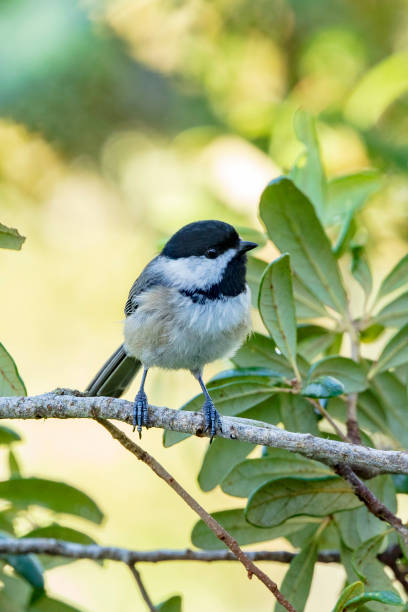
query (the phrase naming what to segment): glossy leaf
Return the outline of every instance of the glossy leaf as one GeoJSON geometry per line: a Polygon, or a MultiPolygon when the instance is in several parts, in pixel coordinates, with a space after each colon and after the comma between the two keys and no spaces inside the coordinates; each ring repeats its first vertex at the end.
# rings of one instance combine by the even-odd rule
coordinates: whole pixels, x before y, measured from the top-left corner
{"type": "Polygon", "coordinates": [[[345,587],[336,603],[335,607],[332,612],[342,612],[345,608],[346,603],[351,599],[355,597],[364,593],[364,586],[361,581],[357,581],[345,587]]]}
{"type": "Polygon", "coordinates": [[[273,452],[265,458],[248,459],[236,465],[223,480],[222,485],[223,491],[229,495],[246,498],[256,489],[267,482],[288,476],[294,476],[307,478],[324,476],[333,474],[330,468],[318,462],[302,457],[301,455],[278,449],[271,449],[273,452]]]}
{"type": "Polygon", "coordinates": [[[284,426],[289,431],[304,433],[310,433],[314,435],[318,435],[318,430],[317,426],[318,418],[314,410],[314,407],[306,400],[298,395],[288,394],[281,394],[280,398],[281,406],[281,415],[284,426]]]}
{"type": "Polygon", "coordinates": [[[322,359],[312,365],[308,375],[308,382],[311,382],[322,376],[331,376],[339,380],[343,385],[345,394],[364,391],[367,388],[368,384],[366,375],[361,365],[348,358],[336,356],[331,356],[322,359]]]}
{"type": "Polygon", "coordinates": [[[302,389],[301,394],[304,396],[312,398],[320,398],[324,399],[336,397],[344,393],[344,386],[341,381],[331,376],[319,376],[309,383],[302,389]]]}
{"type": "Polygon", "coordinates": [[[36,505],[44,507],[58,513],[71,514],[98,523],[102,521],[103,515],[96,503],[87,495],[81,491],[65,483],[37,478],[22,478],[9,480],[0,482],[0,498],[8,501],[20,507],[27,507],[32,505],[36,505]]]}
{"type": "Polygon", "coordinates": [[[400,259],[394,267],[384,279],[382,282],[378,292],[378,298],[382,297],[394,291],[407,284],[408,284],[408,254],[400,259]]]}
{"type": "Polygon", "coordinates": [[[21,236],[17,230],[13,228],[10,228],[0,223],[0,248],[16,250],[20,250],[25,240],[25,237],[21,236]]]}
{"type": "MultiPolygon", "coordinates": [[[[213,517],[237,540],[240,545],[245,545],[260,542],[267,541],[293,533],[302,529],[316,520],[305,517],[298,517],[291,519],[278,527],[268,528],[262,528],[256,527],[247,522],[242,509],[236,509],[212,513],[213,517]]],[[[191,537],[192,544],[202,549],[217,550],[225,549],[225,546],[205,524],[200,520],[195,525],[192,532],[191,537]]]]}
{"type": "MultiPolygon", "coordinates": [[[[221,415],[235,416],[243,412],[253,406],[260,403],[273,394],[275,390],[271,387],[255,382],[231,382],[211,389],[211,396],[217,409],[221,415]]],[[[173,431],[164,431],[163,443],[165,447],[171,446],[190,436],[191,435],[173,431]]],[[[181,410],[196,411],[200,411],[204,402],[204,398],[203,394],[199,394],[190,400],[179,409],[181,410]]]]}
{"type": "Polygon", "coordinates": [[[265,368],[276,374],[289,379],[293,377],[293,372],[291,366],[285,358],[277,353],[275,344],[271,338],[255,332],[250,336],[245,344],[237,351],[232,360],[238,367],[243,368],[254,367],[265,368]]]}
{"type": "MultiPolygon", "coordinates": [[[[282,593],[292,605],[298,610],[304,610],[309,594],[313,577],[314,567],[317,560],[318,550],[318,543],[314,539],[306,545],[292,561],[280,588],[282,593]]],[[[276,601],[274,612],[284,612],[285,608],[276,601]]]]}
{"type": "Polygon", "coordinates": [[[273,527],[294,516],[302,515],[317,516],[326,516],[331,513],[356,507],[362,504],[356,497],[347,483],[335,477],[326,477],[311,479],[283,478],[262,486],[253,493],[249,499],[245,514],[247,519],[250,523],[260,527],[273,527]]]}
{"type": "Polygon", "coordinates": [[[398,332],[392,337],[383,350],[377,362],[372,368],[369,374],[371,378],[375,375],[389,369],[408,362],[408,323],[398,332]]]}
{"type": "Polygon", "coordinates": [[[392,327],[399,328],[408,323],[408,292],[405,292],[380,310],[375,316],[373,320],[378,324],[387,327],[392,327]]]}
{"type": "Polygon", "coordinates": [[[259,311],[264,324],[275,342],[277,347],[291,364],[295,372],[297,371],[296,358],[296,322],[291,277],[289,256],[286,254],[269,264],[264,273],[261,282],[258,301],[259,311]]]}
{"type": "Polygon", "coordinates": [[[0,342],[0,396],[26,396],[26,389],[15,364],[11,356],[4,347],[0,342]]]}
{"type": "Polygon", "coordinates": [[[347,307],[347,301],[336,260],[332,252],[330,243],[317,217],[312,205],[305,195],[287,178],[282,177],[270,183],[261,195],[260,214],[270,237],[282,252],[290,252],[292,268],[307,287],[314,294],[323,302],[341,313],[346,313],[347,307]]]}
{"type": "Polygon", "coordinates": [[[165,601],[161,603],[156,606],[156,610],[162,612],[182,612],[182,600],[181,596],[176,595],[171,597],[165,601]]]}

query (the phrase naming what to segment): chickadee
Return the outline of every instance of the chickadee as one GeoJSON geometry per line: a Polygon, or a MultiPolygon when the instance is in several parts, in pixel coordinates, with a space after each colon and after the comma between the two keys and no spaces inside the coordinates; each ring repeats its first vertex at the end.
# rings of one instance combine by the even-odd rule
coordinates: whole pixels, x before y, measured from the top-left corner
{"type": "Polygon", "coordinates": [[[120,397],[139,369],[143,367],[142,381],[134,403],[133,424],[141,434],[142,426],[149,426],[148,402],[144,387],[148,369],[154,366],[166,369],[188,369],[198,381],[205,397],[203,409],[206,430],[210,431],[212,441],[218,426],[221,430],[221,420],[202,378],[203,366],[217,359],[232,355],[242,344],[250,329],[250,292],[246,282],[246,253],[258,244],[242,240],[232,226],[220,221],[211,220],[192,223],[183,227],[170,238],[159,255],[146,266],[131,288],[125,307],[124,342],[102,367],[87,389],[89,396],[102,395],[120,397]]]}

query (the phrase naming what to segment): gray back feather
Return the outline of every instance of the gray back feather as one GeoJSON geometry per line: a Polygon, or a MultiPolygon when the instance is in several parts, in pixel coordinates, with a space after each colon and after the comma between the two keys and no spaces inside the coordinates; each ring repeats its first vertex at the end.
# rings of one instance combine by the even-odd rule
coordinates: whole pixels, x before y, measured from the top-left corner
{"type": "Polygon", "coordinates": [[[124,311],[126,316],[130,315],[137,309],[138,305],[137,297],[145,291],[155,286],[161,285],[162,286],[168,286],[169,284],[158,270],[156,264],[156,262],[159,256],[157,256],[147,265],[131,287],[124,311]]]}

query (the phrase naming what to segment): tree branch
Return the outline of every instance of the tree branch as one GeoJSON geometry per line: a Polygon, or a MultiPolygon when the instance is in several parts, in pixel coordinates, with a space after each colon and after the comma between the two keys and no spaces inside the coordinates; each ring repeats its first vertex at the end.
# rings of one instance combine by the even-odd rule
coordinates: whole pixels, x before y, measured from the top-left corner
{"type": "MultiPolygon", "coordinates": [[[[237,557],[231,552],[227,550],[196,550],[186,549],[182,550],[164,549],[145,551],[139,551],[116,547],[102,546],[94,544],[86,545],[50,538],[9,538],[0,540],[0,555],[9,554],[22,555],[34,553],[75,559],[108,560],[122,562],[129,566],[139,563],[154,563],[174,561],[217,562],[238,561],[237,557]]],[[[245,551],[245,555],[252,561],[268,561],[289,564],[298,554],[287,551],[267,551],[245,551]]],[[[340,563],[340,556],[337,550],[319,551],[318,561],[322,563],[340,563]]]]}
{"type": "Polygon", "coordinates": [[[337,465],[334,470],[343,478],[350,483],[356,496],[366,505],[369,511],[381,520],[386,522],[392,526],[402,537],[408,546],[408,530],[403,524],[400,518],[394,514],[380,501],[357,475],[353,471],[348,465],[337,465]]]}
{"type": "Polygon", "coordinates": [[[111,423],[103,419],[97,418],[96,420],[127,450],[133,454],[147,465],[177,493],[203,521],[207,526],[232,552],[244,566],[250,579],[254,574],[273,594],[279,603],[289,612],[296,612],[292,605],[287,601],[278,588],[277,584],[273,581],[245,555],[244,551],[240,548],[237,541],[209,514],[205,510],[167,471],[156,459],[127,437],[124,433],[111,423]]]}
{"type": "MultiPolygon", "coordinates": [[[[327,439],[306,434],[289,432],[265,423],[247,420],[242,418],[222,416],[223,430],[217,436],[288,450],[322,462],[332,466],[341,463],[351,466],[355,469],[368,469],[372,475],[386,473],[408,473],[408,453],[399,451],[384,451],[327,439]]],[[[126,400],[102,397],[85,397],[47,393],[40,396],[0,398],[0,419],[89,418],[116,419],[130,424],[132,420],[133,403],[126,400]]],[[[199,413],[150,406],[149,413],[151,426],[201,436],[209,436],[203,430],[203,416],[199,413]]]]}
{"type": "Polygon", "coordinates": [[[150,612],[156,612],[156,609],[148,594],[143,582],[140,574],[134,564],[129,564],[129,568],[131,572],[134,577],[141,594],[150,612]]]}

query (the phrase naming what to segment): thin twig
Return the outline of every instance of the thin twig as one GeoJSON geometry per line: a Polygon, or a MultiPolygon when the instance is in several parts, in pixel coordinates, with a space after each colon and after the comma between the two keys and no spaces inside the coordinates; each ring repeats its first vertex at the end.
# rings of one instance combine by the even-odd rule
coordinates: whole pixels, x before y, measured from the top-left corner
{"type": "Polygon", "coordinates": [[[129,568],[134,577],[139,589],[142,596],[150,612],[156,612],[156,609],[151,600],[144,585],[139,572],[136,568],[134,564],[129,564],[129,568]]]}
{"type": "MultiPolygon", "coordinates": [[[[95,544],[86,545],[50,538],[9,538],[0,540],[0,554],[24,555],[29,553],[64,557],[74,559],[107,560],[122,562],[129,566],[138,563],[156,563],[172,561],[218,562],[238,561],[237,557],[228,550],[221,550],[161,549],[146,551],[139,551],[116,547],[102,546],[95,544]]],[[[265,551],[245,551],[246,556],[252,561],[266,561],[284,563],[290,563],[298,554],[287,551],[265,551]]],[[[340,563],[339,551],[334,550],[319,551],[318,561],[322,563],[340,563]]]]}
{"type": "Polygon", "coordinates": [[[330,415],[321,404],[318,400],[311,398],[307,398],[308,400],[332,426],[334,430],[341,439],[345,442],[350,442],[349,438],[342,432],[330,415]]]}
{"type": "Polygon", "coordinates": [[[167,471],[157,460],[131,440],[120,430],[108,421],[98,418],[97,421],[125,448],[146,464],[176,492],[200,517],[209,528],[233,553],[244,566],[250,579],[254,574],[273,594],[282,606],[289,612],[296,612],[292,605],[287,601],[278,588],[277,584],[273,581],[248,558],[240,547],[235,539],[210,515],[205,510],[167,471]]]}
{"type": "Polygon", "coordinates": [[[366,505],[369,511],[381,520],[386,522],[392,526],[402,537],[408,546],[408,529],[405,527],[400,518],[393,513],[380,501],[357,475],[353,471],[349,466],[340,464],[334,467],[337,474],[338,474],[350,483],[356,496],[366,505]]]}
{"type": "MultiPolygon", "coordinates": [[[[250,421],[240,418],[222,416],[223,432],[217,432],[218,437],[233,439],[295,452],[330,465],[342,463],[352,466],[354,470],[367,468],[372,473],[408,473],[408,453],[401,451],[385,451],[331,440],[309,434],[296,433],[277,428],[265,423],[250,421]]],[[[103,397],[86,397],[49,393],[38,396],[26,397],[0,397],[0,419],[91,418],[116,419],[130,424],[132,420],[133,403],[125,400],[103,397]]],[[[201,413],[149,406],[149,417],[151,426],[199,436],[207,436],[203,426],[203,418],[201,413]]]]}
{"type": "Polygon", "coordinates": [[[383,564],[388,566],[393,572],[396,579],[402,586],[406,594],[408,594],[408,581],[407,577],[408,573],[408,567],[402,568],[398,565],[398,560],[404,557],[401,548],[397,543],[388,547],[384,552],[380,553],[377,557],[383,564]]]}

